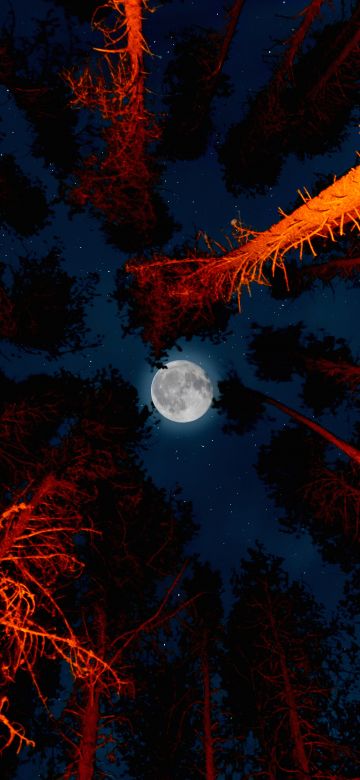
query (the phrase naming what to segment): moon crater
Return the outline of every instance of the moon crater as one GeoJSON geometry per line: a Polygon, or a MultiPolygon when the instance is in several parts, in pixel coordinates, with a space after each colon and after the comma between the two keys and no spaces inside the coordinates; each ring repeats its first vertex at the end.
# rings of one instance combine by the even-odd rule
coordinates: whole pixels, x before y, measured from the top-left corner
{"type": "Polygon", "coordinates": [[[211,381],[205,371],[198,365],[190,361],[179,360],[169,362],[166,367],[158,370],[153,379],[151,387],[151,395],[153,403],[161,414],[172,421],[181,423],[194,421],[204,415],[210,407],[213,396],[213,389],[211,381]]]}

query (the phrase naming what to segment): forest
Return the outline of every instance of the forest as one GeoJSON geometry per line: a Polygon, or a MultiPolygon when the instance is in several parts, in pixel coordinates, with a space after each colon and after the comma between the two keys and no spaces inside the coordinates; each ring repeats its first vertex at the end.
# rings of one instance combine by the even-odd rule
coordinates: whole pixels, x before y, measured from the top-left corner
{"type": "MultiPolygon", "coordinates": [[[[360,371],[357,321],[360,257],[360,166],[355,144],[350,161],[347,151],[359,119],[360,5],[356,2],[267,3],[273,27],[257,21],[263,2],[246,0],[204,3],[179,0],[37,0],[27,17],[23,0],[15,0],[1,14],[0,220],[1,224],[0,289],[0,481],[0,780],[360,780],[360,556],[360,371]],[[195,546],[205,522],[176,476],[160,485],[147,466],[155,422],[151,407],[140,402],[138,387],[129,378],[139,348],[151,371],[194,343],[202,350],[222,350],[225,365],[211,409],[221,428],[225,472],[228,453],[245,452],[251,437],[260,436],[251,467],[273,513],[274,525],[294,549],[305,536],[327,574],[329,592],[336,577],[342,588],[335,605],[324,604],[304,578],[293,576],[286,559],[259,536],[233,552],[238,566],[217,565],[195,546]],[[277,187],[290,159],[299,161],[314,174],[312,190],[293,180],[291,197],[280,206],[276,217],[251,224],[229,212],[228,224],[209,228],[193,217],[193,236],[180,227],[181,209],[176,212],[167,198],[166,172],[212,162],[232,203],[263,203],[277,187]],[[243,57],[238,35],[250,24],[260,24],[276,54],[264,64],[264,80],[228,115],[243,57]],[[104,269],[69,257],[67,236],[77,236],[78,225],[95,225],[101,252],[113,255],[115,271],[105,292],[104,269]],[[347,323],[349,339],[333,314],[333,327],[315,327],[310,308],[321,316],[335,300],[347,323]],[[118,363],[88,356],[100,354],[106,326],[125,351],[118,363]],[[162,14],[172,24],[171,53],[163,56],[170,39],[162,41],[160,56],[153,38],[162,14]],[[234,332],[248,370],[242,372],[227,347],[234,332]],[[268,314],[284,306],[295,307],[286,322],[268,314]],[[254,313],[241,344],[237,336],[252,306],[254,313]],[[107,325],[106,305],[116,311],[115,324],[107,325]],[[274,41],[281,7],[283,39],[274,41]],[[198,7],[202,23],[192,23],[192,6],[198,7]]],[[[237,500],[246,520],[246,499],[240,494],[237,500]]],[[[200,477],[198,503],[206,493],[200,477]]]]}

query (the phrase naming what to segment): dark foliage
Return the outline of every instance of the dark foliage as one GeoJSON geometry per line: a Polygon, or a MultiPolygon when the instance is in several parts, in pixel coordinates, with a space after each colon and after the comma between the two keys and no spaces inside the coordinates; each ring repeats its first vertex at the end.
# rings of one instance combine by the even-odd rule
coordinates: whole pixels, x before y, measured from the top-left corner
{"type": "Polygon", "coordinates": [[[2,288],[2,294],[6,302],[7,316],[2,317],[0,333],[1,337],[29,351],[45,350],[52,357],[57,357],[65,352],[76,352],[88,346],[87,337],[89,330],[85,324],[85,310],[94,296],[98,275],[94,273],[88,274],[85,279],[80,280],[64,271],[57,249],[53,249],[41,260],[28,257],[20,257],[17,270],[9,269],[12,279],[10,283],[2,288]]]}
{"type": "Polygon", "coordinates": [[[265,411],[265,399],[262,394],[250,389],[243,384],[235,371],[229,373],[228,378],[220,381],[218,384],[220,394],[220,398],[214,400],[213,404],[216,409],[223,413],[225,412],[228,422],[223,426],[225,432],[232,433],[236,433],[241,435],[253,430],[265,411]]]}
{"type": "Polygon", "coordinates": [[[27,236],[37,233],[46,223],[51,215],[43,189],[37,184],[32,183],[28,177],[21,171],[13,156],[9,154],[3,154],[0,160],[0,219],[22,236],[27,236]]]}
{"type": "Polygon", "coordinates": [[[250,99],[245,117],[229,128],[224,142],[219,149],[219,160],[223,167],[225,182],[229,191],[235,195],[250,187],[255,192],[265,192],[267,187],[276,185],[285,157],[292,152],[302,158],[306,155],[324,154],[337,148],[344,139],[353,108],[356,104],[358,85],[356,75],[359,65],[359,56],[356,35],[359,12],[357,8],[349,20],[328,25],[313,35],[312,46],[296,59],[286,76],[275,68],[272,80],[254,97],[250,99]]]}
{"type": "Polygon", "coordinates": [[[332,779],[334,771],[341,776],[352,777],[357,761],[356,749],[345,739],[334,716],[333,705],[336,699],[332,693],[333,676],[339,672],[339,658],[336,659],[331,641],[331,630],[326,622],[323,609],[299,582],[289,583],[289,579],[282,567],[282,560],[266,554],[260,545],[249,551],[251,559],[242,561],[240,574],[235,576],[233,582],[235,601],[229,617],[228,652],[226,671],[230,703],[234,719],[255,737],[256,746],[250,758],[253,770],[262,774],[282,778],[290,773],[298,776],[320,772],[324,778],[332,779]]]}
{"type": "Polygon", "coordinates": [[[231,94],[228,79],[223,73],[217,73],[216,69],[222,38],[218,33],[208,30],[186,30],[176,42],[174,49],[174,58],[170,62],[165,73],[164,82],[165,97],[164,102],[169,114],[164,123],[160,151],[166,157],[172,160],[179,159],[197,159],[200,155],[205,153],[213,126],[210,111],[212,99],[217,95],[224,96],[231,94]]]}
{"type": "Polygon", "coordinates": [[[346,375],[346,366],[354,365],[354,360],[350,349],[344,340],[325,335],[320,338],[311,333],[305,336],[304,331],[304,324],[301,322],[282,329],[271,326],[259,327],[255,323],[252,327],[256,334],[250,341],[248,354],[249,362],[256,366],[256,374],[260,379],[280,382],[289,381],[296,373],[304,378],[301,395],[306,406],[312,409],[317,417],[329,408],[333,413],[347,396],[346,375]],[[344,367],[344,382],[339,381],[339,375],[331,376],[329,368],[332,364],[337,371],[344,367]]]}
{"type": "Polygon", "coordinates": [[[265,482],[270,496],[281,513],[279,519],[282,528],[288,533],[294,533],[298,538],[305,532],[310,533],[314,543],[320,551],[325,561],[340,565],[344,571],[350,571],[352,566],[357,562],[359,554],[359,508],[358,469],[354,466],[340,461],[334,465],[328,466],[325,459],[324,445],[320,439],[310,432],[300,427],[289,427],[273,435],[270,444],[261,447],[256,467],[259,477],[265,482]]]}

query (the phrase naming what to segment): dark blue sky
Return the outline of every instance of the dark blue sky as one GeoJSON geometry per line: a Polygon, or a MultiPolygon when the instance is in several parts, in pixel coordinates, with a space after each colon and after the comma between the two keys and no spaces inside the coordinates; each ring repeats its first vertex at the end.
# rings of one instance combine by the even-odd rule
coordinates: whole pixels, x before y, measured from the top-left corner
{"type": "MultiPolygon", "coordinates": [[[[280,532],[277,521],[278,515],[253,467],[260,445],[270,441],[271,432],[289,424],[288,419],[274,409],[253,433],[240,437],[223,434],[221,416],[212,408],[204,418],[186,426],[166,421],[154,411],[152,435],[142,458],[154,482],[171,492],[177,483],[182,486],[184,499],[191,499],[201,530],[192,547],[222,571],[226,585],[232,570],[257,538],[271,551],[283,556],[290,575],[302,578],[331,609],[339,595],[343,579],[336,566],[325,566],[306,533],[300,539],[280,532]]],[[[214,100],[214,133],[207,153],[194,162],[168,163],[159,190],[181,228],[166,249],[170,255],[173,244],[192,239],[199,228],[220,242],[231,233],[230,220],[240,217],[245,224],[260,232],[278,220],[277,206],[286,210],[295,199],[297,189],[307,187],[310,192],[319,174],[340,174],[354,165],[359,133],[354,121],[339,151],[303,161],[291,155],[284,164],[278,184],[260,196],[231,196],[226,190],[215,150],[231,123],[240,120],[248,93],[264,85],[271,74],[271,58],[281,50],[274,42],[287,39],[300,20],[295,16],[304,8],[304,0],[253,0],[246,2],[225,68],[234,88],[232,96],[214,100]]],[[[148,361],[149,352],[138,336],[123,336],[117,306],[111,299],[116,271],[129,256],[105,243],[98,220],[85,212],[70,219],[67,205],[54,203],[50,224],[38,235],[20,240],[5,225],[1,231],[1,254],[6,263],[27,252],[42,255],[60,239],[67,271],[80,276],[96,271],[100,274],[98,294],[87,318],[94,332],[103,334],[100,346],[77,355],[67,355],[59,361],[49,361],[45,354],[31,355],[3,348],[2,367],[10,377],[18,378],[40,371],[55,372],[61,365],[84,376],[93,376],[98,369],[112,364],[137,388],[140,404],[150,405],[150,386],[154,371],[148,361]]],[[[284,383],[259,382],[245,356],[251,323],[283,327],[303,320],[308,332],[319,333],[321,328],[337,337],[346,337],[355,355],[359,348],[356,329],[359,291],[335,279],[332,289],[319,287],[293,301],[275,301],[265,287],[253,287],[251,298],[244,292],[241,313],[231,318],[232,333],[218,345],[195,338],[169,350],[168,359],[185,358],[204,366],[215,385],[231,368],[235,368],[244,382],[302,411],[298,382],[284,383]]],[[[224,29],[223,3],[212,0],[168,3],[146,18],[145,32],[154,56],[147,61],[154,108],[161,105],[162,73],[173,51],[173,33],[185,27],[203,26],[224,29]]],[[[7,89],[0,88],[0,96],[3,116],[1,154],[12,152],[25,173],[42,181],[50,202],[57,196],[57,182],[53,168],[31,155],[32,130],[7,89]]],[[[18,35],[31,36],[33,17],[42,17],[52,4],[38,0],[29,4],[15,0],[16,31],[18,35]]],[[[319,421],[344,440],[350,439],[354,420],[350,413],[326,414],[319,421]]],[[[342,2],[335,0],[322,11],[321,24],[340,17],[342,2]]],[[[55,8],[61,22],[59,37],[68,35],[61,8],[55,8]]],[[[82,27],[83,40],[95,45],[88,24],[82,27]]],[[[5,18],[9,8],[4,7],[0,14],[5,18]]],[[[352,4],[344,0],[347,12],[352,4]]]]}

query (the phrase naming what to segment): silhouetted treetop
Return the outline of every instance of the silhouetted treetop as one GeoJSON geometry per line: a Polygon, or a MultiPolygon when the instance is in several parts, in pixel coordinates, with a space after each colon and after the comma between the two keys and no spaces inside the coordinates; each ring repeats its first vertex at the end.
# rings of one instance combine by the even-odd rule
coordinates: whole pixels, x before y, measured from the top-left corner
{"type": "Polygon", "coordinates": [[[160,147],[160,152],[170,159],[195,159],[205,152],[213,126],[210,113],[211,100],[217,95],[224,96],[230,94],[229,79],[223,73],[216,74],[216,66],[222,39],[221,35],[212,30],[196,30],[190,29],[183,32],[181,38],[176,40],[174,55],[165,72],[164,83],[165,96],[164,102],[169,114],[164,123],[160,147]]]}
{"type": "Polygon", "coordinates": [[[299,56],[299,51],[306,38],[309,28],[319,12],[322,3],[317,0],[304,9],[302,22],[286,43],[285,53],[274,71],[272,78],[248,103],[248,110],[240,122],[231,126],[219,151],[219,161],[223,166],[226,186],[233,195],[251,187],[254,192],[264,192],[267,187],[276,184],[285,157],[292,151],[302,158],[306,155],[322,154],[339,146],[345,135],[351,112],[356,104],[358,86],[356,77],[359,67],[359,8],[355,9],[349,19],[327,25],[321,30],[314,32],[311,47],[299,56]]]}
{"type": "Polygon", "coordinates": [[[0,336],[29,351],[45,350],[52,357],[57,357],[65,352],[75,352],[89,346],[88,339],[89,328],[85,325],[85,312],[94,296],[98,277],[97,273],[90,273],[82,279],[71,276],[63,269],[58,250],[52,249],[46,256],[40,259],[20,256],[17,268],[10,268],[11,282],[1,288],[6,314],[0,321],[0,336]]]}

